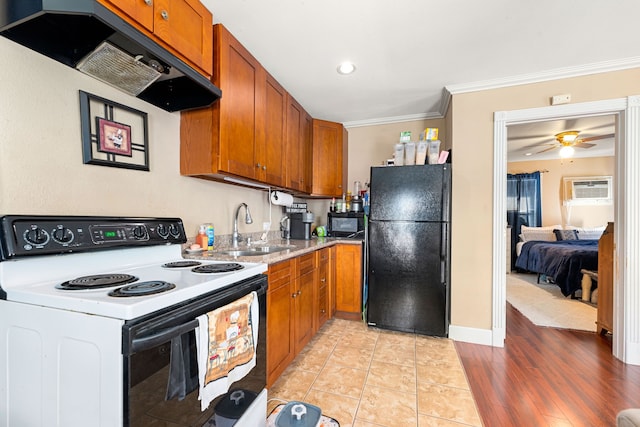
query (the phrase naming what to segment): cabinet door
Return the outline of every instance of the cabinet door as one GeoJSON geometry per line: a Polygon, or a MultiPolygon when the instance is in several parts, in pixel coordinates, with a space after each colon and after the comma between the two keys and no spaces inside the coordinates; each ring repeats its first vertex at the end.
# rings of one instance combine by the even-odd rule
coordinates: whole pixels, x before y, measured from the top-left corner
{"type": "Polygon", "coordinates": [[[269,284],[267,296],[267,387],[271,386],[294,358],[294,340],[292,319],[294,314],[293,307],[294,281],[292,275],[292,260],[270,265],[268,270],[269,284]]]}
{"type": "Polygon", "coordinates": [[[342,183],[343,175],[343,128],[342,124],[313,119],[313,174],[312,191],[313,195],[340,197],[345,190],[342,183]]]}
{"type": "Polygon", "coordinates": [[[155,2],[154,9],[153,33],[207,74],[212,75],[213,61],[212,31],[213,19],[208,9],[198,0],[152,0],[155,2]]]}
{"type": "Polygon", "coordinates": [[[255,145],[256,141],[257,111],[262,99],[260,94],[264,93],[264,85],[266,81],[265,73],[258,61],[221,25],[216,25],[214,30],[217,46],[220,52],[220,56],[217,60],[220,68],[218,77],[214,72],[214,82],[218,84],[224,94],[217,107],[220,111],[219,130],[220,157],[219,170],[251,179],[257,179],[257,174],[255,145]]]}
{"type": "Polygon", "coordinates": [[[314,295],[315,269],[300,276],[296,280],[297,284],[297,288],[295,300],[295,317],[294,334],[295,336],[294,345],[295,352],[296,356],[313,337],[313,327],[315,310],[314,309],[314,295]]]}
{"type": "Polygon", "coordinates": [[[302,131],[302,148],[301,152],[302,164],[302,173],[303,185],[302,190],[304,193],[311,194],[313,190],[312,186],[313,178],[313,171],[312,167],[313,163],[313,119],[310,114],[303,110],[302,131]]]}
{"type": "Polygon", "coordinates": [[[291,189],[301,191],[304,189],[303,182],[303,166],[301,132],[303,120],[303,108],[289,94],[287,102],[286,139],[286,150],[287,156],[285,165],[286,175],[286,186],[291,189]]]}
{"type": "Polygon", "coordinates": [[[316,310],[316,320],[314,328],[315,331],[319,330],[329,318],[329,299],[330,275],[330,252],[329,248],[318,250],[317,287],[316,310]]]}
{"type": "Polygon", "coordinates": [[[291,189],[307,193],[311,193],[312,171],[311,167],[312,143],[312,118],[296,100],[289,95],[287,105],[286,160],[285,166],[286,174],[286,186],[291,189]]]}
{"type": "Polygon", "coordinates": [[[355,319],[361,319],[362,303],[362,298],[361,294],[362,282],[361,278],[362,272],[362,250],[361,245],[343,244],[336,245],[336,315],[340,317],[345,317],[355,319]]]}
{"type": "Polygon", "coordinates": [[[152,0],[137,0],[133,1],[129,0],[98,0],[113,11],[114,9],[109,7],[109,3],[128,16],[145,29],[152,32],[153,28],[154,9],[152,0]]]}
{"type": "Polygon", "coordinates": [[[265,102],[264,115],[261,121],[265,124],[259,127],[257,134],[258,158],[257,164],[258,170],[258,179],[269,184],[280,186],[284,186],[284,171],[283,167],[284,161],[283,157],[286,135],[286,130],[285,126],[287,109],[287,94],[283,87],[272,77],[266,73],[265,102]]]}

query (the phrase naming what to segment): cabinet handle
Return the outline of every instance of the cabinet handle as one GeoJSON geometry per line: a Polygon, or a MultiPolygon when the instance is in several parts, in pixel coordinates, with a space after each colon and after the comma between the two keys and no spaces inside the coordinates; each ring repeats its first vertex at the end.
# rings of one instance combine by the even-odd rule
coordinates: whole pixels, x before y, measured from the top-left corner
{"type": "Polygon", "coordinates": [[[257,168],[261,168],[263,166],[259,163],[257,163],[256,166],[257,168]]]}
{"type": "Polygon", "coordinates": [[[322,314],[326,313],[325,309],[322,309],[321,312],[322,314]]]}
{"type": "Polygon", "coordinates": [[[161,16],[164,20],[168,20],[169,19],[169,15],[167,11],[166,10],[162,10],[161,12],[161,16]]]}
{"type": "Polygon", "coordinates": [[[263,165],[262,168],[264,170],[268,169],[267,168],[266,165],[263,165]]]}
{"type": "Polygon", "coordinates": [[[298,297],[301,293],[301,290],[298,290],[296,294],[298,297]]]}
{"type": "Polygon", "coordinates": [[[296,292],[295,294],[294,292],[292,295],[292,298],[296,298],[297,296],[296,292]]]}
{"type": "Polygon", "coordinates": [[[151,0],[144,0],[145,4],[149,6],[152,6],[153,5],[153,1],[151,0]]]}
{"type": "Polygon", "coordinates": [[[320,281],[324,283],[325,281],[326,283],[326,279],[325,278],[321,278],[320,281]]]}

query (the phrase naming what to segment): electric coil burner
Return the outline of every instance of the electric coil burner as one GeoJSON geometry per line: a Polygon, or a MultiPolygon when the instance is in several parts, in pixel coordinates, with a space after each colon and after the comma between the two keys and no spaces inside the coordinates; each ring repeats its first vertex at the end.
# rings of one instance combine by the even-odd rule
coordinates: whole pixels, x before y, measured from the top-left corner
{"type": "Polygon", "coordinates": [[[201,262],[195,261],[176,261],[174,262],[169,262],[162,265],[163,268],[183,268],[194,267],[202,264],[201,262]]]}
{"type": "Polygon", "coordinates": [[[221,264],[208,264],[196,267],[191,270],[196,273],[223,273],[235,271],[240,270],[244,268],[243,266],[237,263],[223,263],[221,264]]]}
{"type": "Polygon", "coordinates": [[[168,291],[175,288],[175,284],[162,281],[149,281],[145,282],[136,283],[118,288],[109,292],[108,296],[119,297],[136,297],[150,295],[168,291]]]}
{"type": "Polygon", "coordinates": [[[80,277],[67,281],[56,286],[56,288],[66,290],[78,290],[97,289],[125,285],[139,279],[135,276],[127,274],[100,274],[98,275],[93,275],[80,277]]]}

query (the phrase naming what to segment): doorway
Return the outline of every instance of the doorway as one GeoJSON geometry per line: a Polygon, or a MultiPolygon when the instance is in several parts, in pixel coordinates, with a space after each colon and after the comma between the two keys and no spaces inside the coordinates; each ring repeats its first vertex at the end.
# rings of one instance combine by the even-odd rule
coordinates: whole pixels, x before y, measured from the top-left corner
{"type": "Polygon", "coordinates": [[[636,238],[624,237],[628,235],[636,236],[640,234],[640,108],[640,96],[626,98],[522,110],[496,112],[494,118],[494,170],[493,191],[494,197],[493,228],[493,299],[492,338],[494,346],[503,346],[506,332],[506,267],[504,262],[506,255],[506,197],[507,129],[509,125],[539,122],[550,120],[612,114],[617,115],[616,142],[616,168],[615,219],[616,224],[615,235],[617,268],[614,268],[614,321],[613,352],[614,356],[626,363],[640,365],[640,321],[640,290],[631,284],[640,282],[640,249],[636,238]]]}

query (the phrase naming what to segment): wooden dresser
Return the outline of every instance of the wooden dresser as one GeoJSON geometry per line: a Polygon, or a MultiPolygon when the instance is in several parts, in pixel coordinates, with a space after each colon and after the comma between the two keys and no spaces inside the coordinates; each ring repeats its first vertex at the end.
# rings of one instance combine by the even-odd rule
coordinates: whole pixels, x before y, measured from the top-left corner
{"type": "Polygon", "coordinates": [[[598,248],[598,297],[597,320],[597,327],[600,334],[613,333],[613,282],[614,260],[614,223],[609,222],[599,241],[598,248]]]}

